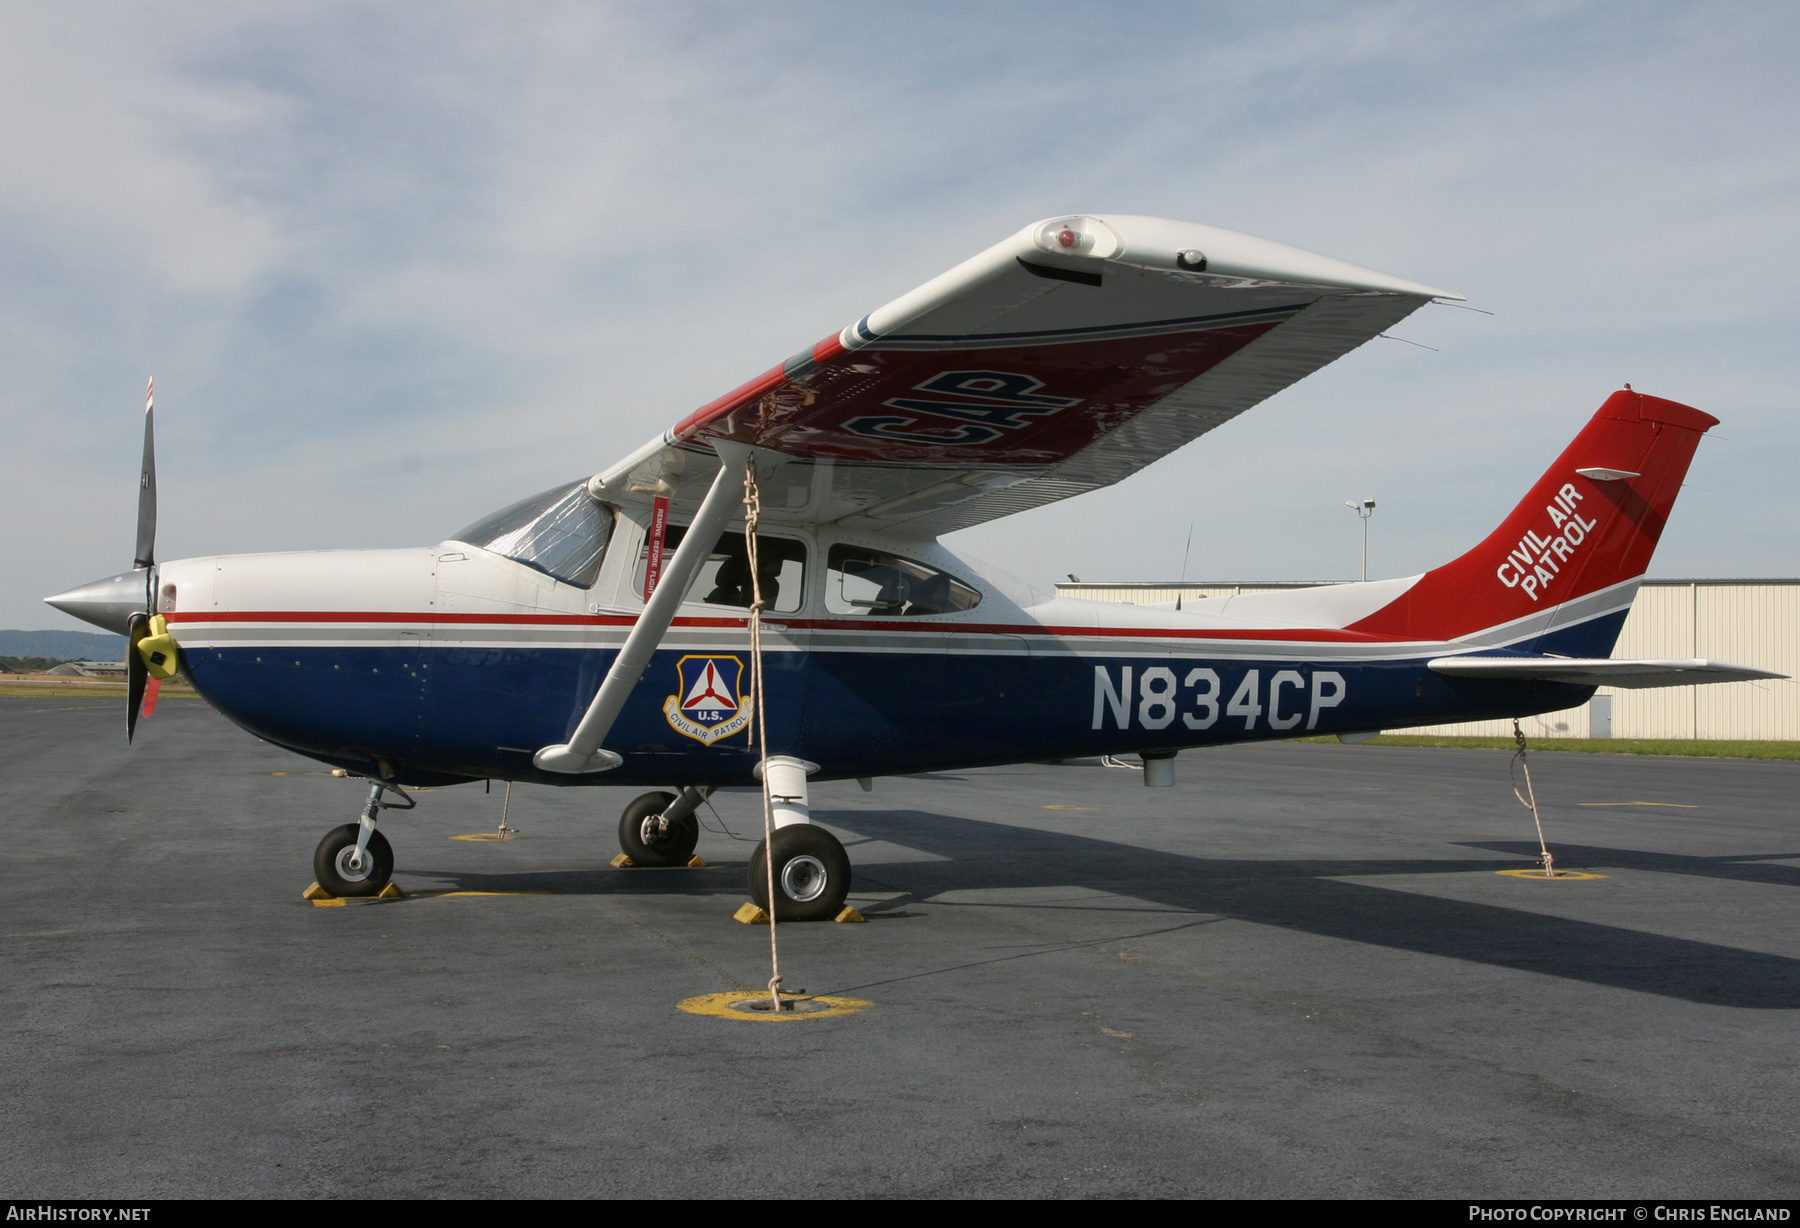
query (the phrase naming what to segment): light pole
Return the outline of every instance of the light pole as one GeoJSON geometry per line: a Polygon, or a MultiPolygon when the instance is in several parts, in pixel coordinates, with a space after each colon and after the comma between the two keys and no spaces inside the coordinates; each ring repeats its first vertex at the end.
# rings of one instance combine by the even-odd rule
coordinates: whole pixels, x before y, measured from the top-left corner
{"type": "Polygon", "coordinates": [[[1376,506],[1374,499],[1365,498],[1360,503],[1353,500],[1346,503],[1358,516],[1362,523],[1362,581],[1367,582],[1368,522],[1376,506]]]}

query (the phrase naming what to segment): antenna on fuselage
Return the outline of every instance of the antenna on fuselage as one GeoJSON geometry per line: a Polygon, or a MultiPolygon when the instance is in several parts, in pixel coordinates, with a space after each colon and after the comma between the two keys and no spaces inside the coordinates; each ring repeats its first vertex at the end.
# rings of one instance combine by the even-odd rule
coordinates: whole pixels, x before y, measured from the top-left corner
{"type": "MultiPolygon", "coordinates": [[[[1187,535],[1179,583],[1185,586],[1185,578],[1189,563],[1194,525],[1191,521],[1187,535]]],[[[1176,611],[1180,612],[1183,595],[1179,590],[1175,606],[1176,611]]]]}

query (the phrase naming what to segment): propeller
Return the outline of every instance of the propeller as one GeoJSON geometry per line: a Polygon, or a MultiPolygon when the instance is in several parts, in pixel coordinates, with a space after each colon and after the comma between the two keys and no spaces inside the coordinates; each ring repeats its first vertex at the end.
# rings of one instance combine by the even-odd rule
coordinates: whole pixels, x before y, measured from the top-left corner
{"type": "Polygon", "coordinates": [[[139,488],[136,544],[132,570],[44,599],[48,604],[82,620],[128,637],[126,660],[128,679],[127,734],[132,739],[139,716],[153,713],[159,680],[173,676],[179,666],[176,646],[160,616],[154,614],[157,577],[154,556],[157,509],[154,444],[154,379],[147,388],[139,488]]]}
{"type": "Polygon", "coordinates": [[[133,568],[148,570],[154,568],[154,546],[157,516],[157,498],[154,441],[154,382],[152,378],[148,381],[144,425],[144,436],[140,475],[136,548],[133,568]]]}
{"type": "Polygon", "coordinates": [[[134,571],[142,571],[146,583],[144,608],[129,618],[126,659],[128,679],[127,743],[133,739],[138,718],[153,711],[156,697],[139,644],[151,634],[150,611],[154,610],[155,585],[154,548],[157,507],[154,448],[154,381],[152,376],[147,384],[143,450],[141,459],[134,571]],[[147,691],[149,700],[147,712],[145,702],[147,691]]]}
{"type": "MultiPolygon", "coordinates": [[[[126,661],[128,681],[127,734],[129,744],[133,739],[137,722],[144,707],[149,681],[148,669],[139,651],[139,645],[149,634],[149,619],[147,614],[138,611],[130,616],[126,661]]],[[[150,706],[153,711],[155,697],[151,695],[150,706]]]]}

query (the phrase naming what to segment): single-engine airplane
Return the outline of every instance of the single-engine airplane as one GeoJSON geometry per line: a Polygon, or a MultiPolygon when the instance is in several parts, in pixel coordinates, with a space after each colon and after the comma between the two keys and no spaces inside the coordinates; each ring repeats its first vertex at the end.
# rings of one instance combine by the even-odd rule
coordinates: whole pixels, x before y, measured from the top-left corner
{"type": "Polygon", "coordinates": [[[751,861],[750,894],[767,908],[770,855],[778,920],[827,919],[842,909],[852,873],[842,844],[808,819],[807,782],[1135,752],[1147,786],[1171,785],[1178,751],[1223,743],[1521,716],[1580,705],[1600,686],[1652,687],[1780,676],[1705,660],[1607,659],[1710,415],[1631,390],[1613,393],[1499,528],[1462,557],[1419,576],[1137,608],[1047,595],[938,543],[940,535],[1118,482],[1374,337],[1430,301],[1460,296],[1250,235],[1152,217],[1074,215],[1037,222],[712,402],[602,472],[556,486],[482,518],[434,547],[238,555],[154,562],[153,407],[147,406],[135,568],[46,600],[59,609],[132,638],[128,735],[150,679],[182,671],[210,704],[255,736],[371,780],[361,819],[330,830],[314,855],[320,886],[339,897],[380,893],[394,857],[375,820],[408,787],[488,780],[668,786],[635,799],[620,818],[620,846],[636,865],[685,864],[698,841],[697,808],[715,788],[768,778],[776,827],[751,861]],[[768,759],[755,749],[748,626],[753,589],[761,588],[768,759]],[[745,537],[747,474],[761,507],[753,543],[745,537]]]}

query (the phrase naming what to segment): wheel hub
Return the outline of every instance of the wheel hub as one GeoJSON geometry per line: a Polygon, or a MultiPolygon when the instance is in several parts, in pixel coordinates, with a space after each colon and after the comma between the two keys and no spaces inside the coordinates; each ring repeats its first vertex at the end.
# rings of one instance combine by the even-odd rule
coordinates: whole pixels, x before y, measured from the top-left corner
{"type": "Polygon", "coordinates": [[[640,839],[646,847],[655,848],[667,842],[670,834],[670,827],[659,813],[645,817],[642,821],[639,830],[640,839]]]}
{"type": "Polygon", "coordinates": [[[810,855],[802,854],[789,859],[781,869],[780,880],[783,891],[791,899],[798,903],[807,903],[817,899],[825,893],[829,885],[829,876],[825,866],[820,860],[810,855]]]}
{"type": "Polygon", "coordinates": [[[335,869],[340,878],[348,882],[362,882],[370,877],[374,866],[374,857],[366,851],[359,857],[353,844],[339,851],[335,859],[335,869]]]}

